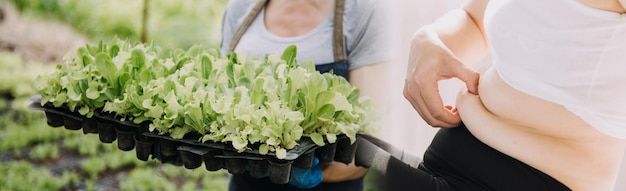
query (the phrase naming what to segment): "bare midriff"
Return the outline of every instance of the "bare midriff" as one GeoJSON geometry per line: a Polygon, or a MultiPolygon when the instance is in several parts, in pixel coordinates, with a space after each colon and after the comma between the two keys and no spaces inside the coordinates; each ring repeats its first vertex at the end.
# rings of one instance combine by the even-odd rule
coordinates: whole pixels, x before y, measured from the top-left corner
{"type": "Polygon", "coordinates": [[[457,100],[457,107],[462,120],[472,134],[481,141],[499,151],[523,162],[551,176],[575,191],[598,190],[612,191],[614,185],[624,149],[626,144],[624,140],[613,138],[598,131],[560,105],[521,92],[507,85],[500,77],[494,67],[490,68],[481,73],[479,85],[479,95],[469,94],[466,89],[460,91],[457,100]]]}

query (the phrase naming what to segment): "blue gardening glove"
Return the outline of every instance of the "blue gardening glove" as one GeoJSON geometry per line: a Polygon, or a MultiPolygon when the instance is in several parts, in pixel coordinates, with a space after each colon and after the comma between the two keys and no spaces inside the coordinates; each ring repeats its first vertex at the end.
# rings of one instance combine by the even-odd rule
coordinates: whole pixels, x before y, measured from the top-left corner
{"type": "Polygon", "coordinates": [[[289,185],[290,184],[299,188],[304,189],[312,188],[318,185],[322,182],[323,174],[322,176],[322,171],[318,164],[319,164],[319,159],[316,157],[314,157],[312,166],[308,169],[304,169],[295,167],[292,167],[291,172],[291,176],[289,181],[289,185]]]}

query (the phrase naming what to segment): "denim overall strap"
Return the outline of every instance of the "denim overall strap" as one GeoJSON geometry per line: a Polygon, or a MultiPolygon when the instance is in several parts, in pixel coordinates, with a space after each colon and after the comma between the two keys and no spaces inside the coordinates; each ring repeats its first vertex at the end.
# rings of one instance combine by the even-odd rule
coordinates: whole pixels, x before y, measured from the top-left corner
{"type": "Polygon", "coordinates": [[[334,12],[333,25],[333,50],[334,54],[335,62],[342,62],[347,60],[345,44],[343,32],[343,22],[345,6],[345,0],[336,0],[335,13],[334,12]]]}
{"type": "Polygon", "coordinates": [[[268,0],[259,0],[259,2],[257,3],[246,17],[235,33],[231,42],[229,45],[229,49],[227,49],[231,52],[233,51],[243,35],[249,27],[253,21],[258,15],[263,7],[267,4],[268,0]]]}
{"type": "Polygon", "coordinates": [[[316,64],[316,70],[322,73],[331,72],[331,71],[335,74],[343,77],[347,80],[349,80],[349,69],[346,54],[345,44],[343,32],[343,19],[345,4],[345,0],[336,0],[336,4],[334,17],[333,22],[333,49],[335,61],[331,63],[321,64],[316,64]]]}

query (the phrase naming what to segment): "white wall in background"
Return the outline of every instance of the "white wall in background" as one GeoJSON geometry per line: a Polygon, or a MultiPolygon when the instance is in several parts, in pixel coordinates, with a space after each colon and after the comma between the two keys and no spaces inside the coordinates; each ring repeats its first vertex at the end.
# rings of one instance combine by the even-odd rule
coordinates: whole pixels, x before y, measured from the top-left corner
{"type": "MultiPolygon", "coordinates": [[[[428,145],[437,129],[428,126],[411,106],[409,102],[403,97],[402,93],[406,71],[409,43],[412,35],[419,27],[432,22],[447,11],[460,6],[463,1],[457,0],[443,0],[439,1],[425,0],[396,0],[394,1],[388,1],[390,4],[393,35],[391,38],[393,43],[391,52],[396,60],[393,61],[394,66],[391,85],[392,90],[390,96],[393,104],[393,108],[388,119],[388,124],[381,133],[382,138],[391,143],[415,154],[421,156],[428,145]]],[[[453,80],[441,82],[441,91],[445,104],[454,104],[456,92],[461,86],[460,82],[453,80]]]]}

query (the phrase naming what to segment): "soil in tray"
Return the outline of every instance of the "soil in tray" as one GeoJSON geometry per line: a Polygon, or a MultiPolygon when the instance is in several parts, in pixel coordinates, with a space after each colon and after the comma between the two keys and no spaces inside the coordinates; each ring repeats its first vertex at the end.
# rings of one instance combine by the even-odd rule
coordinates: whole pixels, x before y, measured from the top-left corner
{"type": "Polygon", "coordinates": [[[47,124],[52,127],[59,127],[64,125],[64,121],[63,116],[52,112],[46,111],[45,110],[45,114],[47,119],[47,124]]]}
{"type": "Polygon", "coordinates": [[[115,129],[117,134],[118,143],[118,147],[119,149],[124,151],[128,151],[132,150],[135,146],[134,136],[136,132],[135,128],[120,126],[122,125],[117,125],[115,129]]]}
{"type": "Polygon", "coordinates": [[[117,139],[117,134],[115,128],[116,123],[104,120],[97,120],[97,125],[99,134],[99,138],[101,142],[106,143],[111,143],[117,139]]]}
{"type": "Polygon", "coordinates": [[[276,184],[286,184],[289,182],[292,165],[292,161],[288,161],[275,159],[271,159],[269,160],[270,168],[270,181],[276,184]]]}

